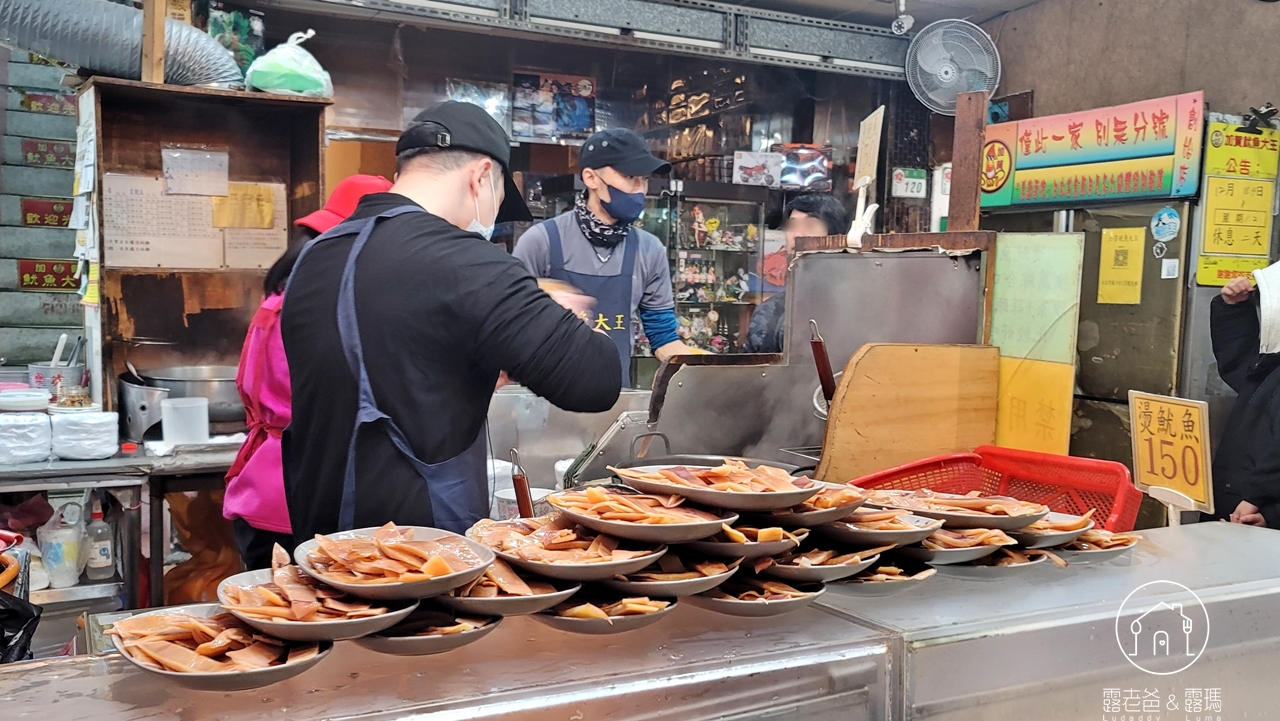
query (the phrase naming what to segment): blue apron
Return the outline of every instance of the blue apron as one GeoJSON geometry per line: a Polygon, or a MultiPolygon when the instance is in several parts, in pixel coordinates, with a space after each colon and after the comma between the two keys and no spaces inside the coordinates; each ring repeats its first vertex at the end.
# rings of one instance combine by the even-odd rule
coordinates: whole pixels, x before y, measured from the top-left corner
{"type": "Polygon", "coordinates": [[[618,352],[621,363],[623,388],[631,386],[630,372],[634,338],[632,328],[632,297],[634,269],[639,239],[634,227],[630,228],[627,237],[621,245],[623,256],[621,272],[614,276],[602,276],[570,272],[565,269],[561,235],[555,218],[542,223],[548,234],[550,257],[550,277],[569,283],[596,300],[595,319],[588,319],[593,328],[605,331],[613,341],[618,352]]]}
{"type": "MultiPolygon", "coordinates": [[[[356,505],[356,460],[357,440],[361,426],[379,422],[394,445],[415,470],[426,488],[433,518],[432,526],[461,534],[478,520],[489,515],[489,504],[486,479],[486,435],[482,429],[469,447],[458,455],[440,463],[428,464],[415,457],[405,436],[393,419],[378,408],[365,366],[356,310],[354,282],[357,260],[378,220],[413,212],[426,212],[416,206],[401,206],[371,218],[345,221],[311,241],[299,255],[298,264],[313,246],[330,239],[357,234],[342,273],[337,304],[337,322],[344,354],[358,385],[358,408],[349,443],[342,490],[338,531],[354,528],[356,505]]],[[[377,493],[376,485],[386,480],[372,478],[367,492],[377,493]]],[[[374,525],[381,525],[386,519],[375,519],[374,525]]],[[[431,416],[424,409],[424,418],[431,416]]]]}

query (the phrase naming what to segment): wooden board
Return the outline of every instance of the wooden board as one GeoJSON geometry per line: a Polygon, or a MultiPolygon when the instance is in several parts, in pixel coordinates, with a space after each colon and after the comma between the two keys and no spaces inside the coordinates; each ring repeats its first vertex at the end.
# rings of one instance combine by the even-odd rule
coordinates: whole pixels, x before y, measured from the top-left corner
{"type": "Polygon", "coordinates": [[[851,358],[841,378],[827,426],[821,463],[815,476],[822,480],[841,483],[890,467],[936,455],[969,451],[978,446],[995,442],[999,371],[998,351],[994,347],[970,345],[867,344],[851,358]]]}

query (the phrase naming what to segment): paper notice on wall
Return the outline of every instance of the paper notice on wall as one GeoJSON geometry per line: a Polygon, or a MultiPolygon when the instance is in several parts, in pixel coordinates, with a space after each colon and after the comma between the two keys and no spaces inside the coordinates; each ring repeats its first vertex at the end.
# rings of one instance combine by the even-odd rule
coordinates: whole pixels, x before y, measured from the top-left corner
{"type": "Polygon", "coordinates": [[[227,196],[214,196],[212,200],[213,226],[221,228],[273,229],[274,213],[273,184],[262,183],[229,182],[227,196]]]}
{"type": "Polygon", "coordinates": [[[162,162],[164,178],[164,193],[172,195],[227,196],[229,183],[228,176],[228,152],[182,148],[162,149],[162,162]]]}
{"type": "Polygon", "coordinates": [[[281,184],[257,184],[269,191],[273,212],[270,227],[265,229],[238,227],[223,228],[225,264],[231,268],[269,268],[288,247],[288,212],[285,186],[281,184]]]}
{"type": "Polygon", "coordinates": [[[93,307],[99,306],[100,298],[100,265],[97,263],[89,263],[87,278],[87,282],[84,287],[84,291],[80,301],[82,305],[93,307]]]}
{"type": "Polygon", "coordinates": [[[90,197],[87,195],[78,195],[73,199],[72,210],[68,222],[68,228],[76,230],[85,230],[88,226],[88,218],[90,203],[90,197]]]}
{"type": "Polygon", "coordinates": [[[96,132],[93,126],[80,125],[77,130],[77,142],[74,169],[74,194],[79,195],[95,191],[96,181],[96,132]]]}
{"type": "Polygon", "coordinates": [[[102,241],[105,262],[112,267],[150,267],[215,269],[223,266],[223,247],[221,231],[212,225],[212,205],[207,197],[165,195],[165,180],[144,176],[110,174],[104,176],[102,241]]]}
{"type": "Polygon", "coordinates": [[[1106,228],[1102,230],[1101,249],[1099,263],[1097,304],[1141,304],[1144,249],[1147,229],[1143,227],[1133,228],[1106,228]]]}

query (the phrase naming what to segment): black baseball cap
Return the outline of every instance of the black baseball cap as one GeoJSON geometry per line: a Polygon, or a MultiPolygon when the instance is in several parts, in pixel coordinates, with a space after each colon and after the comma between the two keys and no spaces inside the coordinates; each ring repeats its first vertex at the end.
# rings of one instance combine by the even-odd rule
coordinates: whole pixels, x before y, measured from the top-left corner
{"type": "Polygon", "coordinates": [[[637,134],[629,129],[615,128],[600,131],[590,136],[581,148],[579,167],[595,169],[610,167],[626,176],[644,176],[670,173],[671,165],[652,154],[643,139],[637,134]]]}
{"type": "Polygon", "coordinates": [[[402,133],[396,144],[396,156],[406,151],[429,147],[469,151],[489,156],[502,167],[505,185],[505,194],[495,222],[528,221],[534,220],[520,191],[515,184],[510,169],[510,140],[500,124],[478,105],[455,101],[446,101],[420,112],[402,133]]]}

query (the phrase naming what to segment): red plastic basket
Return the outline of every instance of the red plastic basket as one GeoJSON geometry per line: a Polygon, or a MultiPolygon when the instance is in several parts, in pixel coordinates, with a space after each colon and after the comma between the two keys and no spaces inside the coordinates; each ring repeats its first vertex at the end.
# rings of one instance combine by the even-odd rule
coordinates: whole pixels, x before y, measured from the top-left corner
{"type": "Polygon", "coordinates": [[[1079,515],[1096,508],[1095,520],[1101,527],[1114,532],[1130,531],[1134,526],[1142,494],[1133,486],[1128,469],[1117,462],[983,446],[971,453],[940,456],[910,463],[856,479],[851,484],[866,488],[909,490],[929,489],[940,492],[964,494],[975,491],[990,495],[1006,495],[1030,502],[1042,503],[1054,511],[1079,515]]]}
{"type": "Polygon", "coordinates": [[[964,494],[976,490],[988,494],[995,494],[999,484],[985,478],[980,469],[982,458],[974,452],[933,457],[895,467],[851,481],[852,485],[876,489],[913,490],[929,489],[938,492],[964,494]]]}
{"type": "Polygon", "coordinates": [[[1041,503],[1058,512],[1080,515],[1096,508],[1095,520],[1102,528],[1114,532],[1127,532],[1134,528],[1143,494],[1133,485],[1129,469],[1120,462],[1041,453],[988,446],[983,446],[974,450],[982,458],[981,471],[985,477],[997,483],[999,493],[1027,501],[1041,503]]]}

